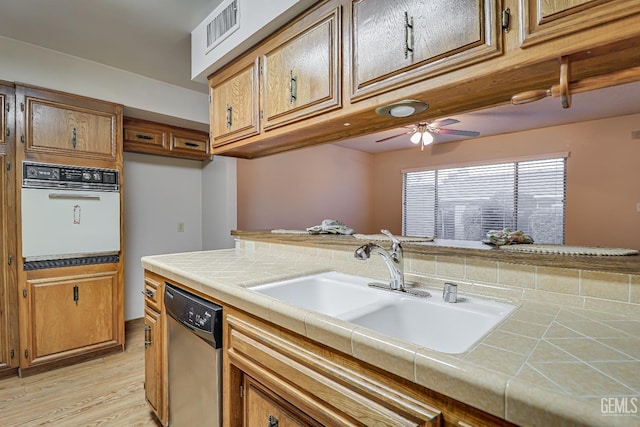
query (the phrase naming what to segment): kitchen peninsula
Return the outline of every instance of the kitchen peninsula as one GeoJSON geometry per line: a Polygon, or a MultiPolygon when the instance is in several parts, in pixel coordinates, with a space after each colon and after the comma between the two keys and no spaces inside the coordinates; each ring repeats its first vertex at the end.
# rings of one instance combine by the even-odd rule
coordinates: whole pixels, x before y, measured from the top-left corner
{"type": "MultiPolygon", "coordinates": [[[[243,397],[233,389],[258,390],[275,408],[305,420],[323,423],[383,423],[399,425],[530,425],[638,425],[637,409],[640,385],[635,374],[640,366],[640,273],[636,256],[603,258],[588,257],[589,263],[575,260],[581,257],[531,256],[530,261],[493,249],[448,247],[435,244],[405,244],[405,272],[410,279],[438,293],[444,280],[457,282],[460,292],[509,302],[517,306],[512,315],[463,354],[443,354],[327,316],[304,310],[247,290],[254,285],[331,270],[382,279],[389,273],[378,258],[365,262],[355,260],[352,253],[363,241],[345,237],[273,236],[269,233],[235,232],[236,249],[149,256],[142,259],[147,281],[176,284],[224,306],[224,425],[230,425],[252,415],[245,401],[255,394],[246,392],[243,397]],[[553,265],[552,258],[563,258],[553,265]]],[[[162,378],[162,362],[158,373],[162,378]]]]}

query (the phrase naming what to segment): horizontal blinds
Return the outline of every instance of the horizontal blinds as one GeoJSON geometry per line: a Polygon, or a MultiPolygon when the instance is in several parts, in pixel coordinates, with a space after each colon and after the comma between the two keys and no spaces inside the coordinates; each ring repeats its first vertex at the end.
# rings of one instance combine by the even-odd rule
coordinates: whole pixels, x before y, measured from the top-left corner
{"type": "Polygon", "coordinates": [[[435,197],[436,191],[435,181],[436,171],[430,170],[404,174],[403,211],[403,235],[410,236],[435,236],[435,197]]]}
{"type": "Polygon", "coordinates": [[[533,236],[537,243],[562,243],[564,239],[565,158],[556,159],[515,162],[499,164],[409,172],[404,173],[403,216],[403,234],[408,235],[428,235],[445,239],[468,240],[480,240],[485,239],[488,231],[508,228],[513,230],[520,229],[533,236]]]}
{"type": "Polygon", "coordinates": [[[522,162],[518,164],[518,194],[517,198],[518,216],[518,228],[533,237],[536,243],[551,243],[562,244],[564,240],[565,192],[566,184],[566,158],[540,161],[522,162]]]}

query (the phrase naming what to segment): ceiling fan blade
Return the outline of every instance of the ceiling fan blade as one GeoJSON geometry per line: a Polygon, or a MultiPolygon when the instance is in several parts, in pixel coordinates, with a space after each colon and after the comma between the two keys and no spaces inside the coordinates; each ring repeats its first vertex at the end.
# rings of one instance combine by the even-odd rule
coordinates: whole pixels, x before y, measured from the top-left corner
{"type": "Polygon", "coordinates": [[[454,119],[450,118],[446,118],[448,119],[436,120],[427,124],[431,127],[435,127],[438,128],[448,126],[454,124],[459,123],[459,120],[454,119]]]}
{"type": "Polygon", "coordinates": [[[375,141],[377,143],[382,142],[399,137],[405,135],[412,133],[414,133],[414,130],[410,130],[412,131],[405,132],[388,137],[375,141]]]}
{"type": "Polygon", "coordinates": [[[466,136],[471,137],[480,135],[480,132],[474,131],[458,130],[437,128],[434,132],[441,134],[448,134],[453,135],[466,136]]]}

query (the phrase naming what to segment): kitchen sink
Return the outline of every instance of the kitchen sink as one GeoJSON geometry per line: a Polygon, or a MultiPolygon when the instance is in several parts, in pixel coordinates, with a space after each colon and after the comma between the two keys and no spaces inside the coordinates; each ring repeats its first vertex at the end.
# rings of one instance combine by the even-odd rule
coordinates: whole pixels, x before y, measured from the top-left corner
{"type": "Polygon", "coordinates": [[[516,306],[482,298],[465,296],[459,297],[457,303],[446,303],[437,291],[429,298],[420,298],[396,292],[373,288],[367,285],[374,280],[366,277],[350,275],[337,272],[327,272],[253,287],[249,289],[296,306],[328,315],[427,348],[445,353],[456,354],[465,352],[475,343],[511,313],[516,306]]]}
{"type": "Polygon", "coordinates": [[[389,304],[362,315],[344,319],[361,326],[441,352],[455,354],[464,352],[508,315],[515,307],[511,305],[483,299],[467,297],[459,298],[458,303],[445,303],[439,295],[424,301],[413,297],[394,296],[393,301],[389,304]]]}
{"type": "Polygon", "coordinates": [[[299,307],[315,311],[335,317],[346,316],[353,312],[357,313],[359,308],[371,306],[384,302],[386,296],[384,292],[373,292],[368,286],[372,279],[364,277],[345,274],[337,272],[328,272],[252,287],[251,290],[286,302],[299,307]]]}

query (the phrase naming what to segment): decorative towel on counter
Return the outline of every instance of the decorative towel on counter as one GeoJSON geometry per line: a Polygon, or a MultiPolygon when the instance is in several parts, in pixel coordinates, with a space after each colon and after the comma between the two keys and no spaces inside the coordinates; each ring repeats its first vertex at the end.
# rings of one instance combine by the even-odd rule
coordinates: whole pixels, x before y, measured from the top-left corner
{"type": "Polygon", "coordinates": [[[320,225],[315,226],[307,228],[307,231],[311,234],[339,234],[350,235],[354,233],[354,230],[345,224],[333,219],[324,219],[320,225]]]}
{"type": "MultiPolygon", "coordinates": [[[[383,234],[354,234],[353,236],[357,239],[365,240],[382,241],[392,241],[389,237],[383,234]]],[[[415,236],[394,236],[401,242],[431,242],[435,238],[426,236],[425,237],[415,236]]]]}
{"type": "Polygon", "coordinates": [[[270,233],[279,234],[289,234],[306,235],[310,235],[309,231],[303,230],[295,230],[279,229],[275,229],[270,231],[272,232],[270,233]]]}
{"type": "Polygon", "coordinates": [[[545,254],[571,255],[594,256],[615,256],[638,255],[639,251],[633,249],[613,248],[587,247],[556,245],[533,244],[531,245],[518,245],[501,247],[502,250],[513,252],[519,252],[545,254]]]}
{"type": "Polygon", "coordinates": [[[498,246],[517,244],[532,244],[534,241],[532,237],[523,233],[521,230],[513,231],[507,228],[501,230],[491,230],[487,232],[487,239],[483,240],[482,243],[498,246]]]}

